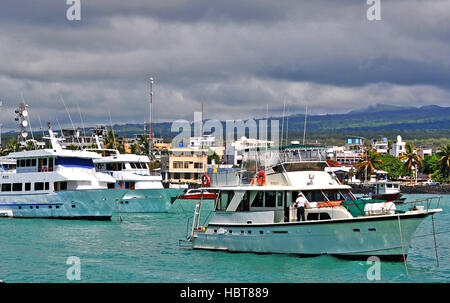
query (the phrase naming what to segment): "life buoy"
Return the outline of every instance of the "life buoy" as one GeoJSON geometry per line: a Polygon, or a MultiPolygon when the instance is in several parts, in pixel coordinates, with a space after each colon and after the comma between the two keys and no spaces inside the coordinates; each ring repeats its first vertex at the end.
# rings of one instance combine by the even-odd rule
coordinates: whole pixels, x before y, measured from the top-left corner
{"type": "Polygon", "coordinates": [[[202,175],[201,180],[203,188],[204,187],[209,187],[210,185],[210,180],[207,174],[203,174],[205,175],[202,175]]]}
{"type": "Polygon", "coordinates": [[[260,171],[257,176],[257,181],[259,185],[264,185],[266,181],[266,175],[264,171],[260,171]]]}
{"type": "Polygon", "coordinates": [[[43,167],[42,170],[42,172],[47,172],[47,167],[43,167]]]}

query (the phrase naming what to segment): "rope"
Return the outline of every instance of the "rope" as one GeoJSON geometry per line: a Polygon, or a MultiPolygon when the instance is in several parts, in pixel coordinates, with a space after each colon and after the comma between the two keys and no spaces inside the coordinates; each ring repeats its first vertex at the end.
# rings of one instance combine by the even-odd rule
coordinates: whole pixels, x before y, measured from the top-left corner
{"type": "Polygon", "coordinates": [[[400,216],[398,216],[398,223],[400,235],[401,245],[403,258],[405,266],[406,275],[408,275],[408,272],[406,260],[405,256],[404,247],[402,235],[402,231],[400,221],[400,216]]]}

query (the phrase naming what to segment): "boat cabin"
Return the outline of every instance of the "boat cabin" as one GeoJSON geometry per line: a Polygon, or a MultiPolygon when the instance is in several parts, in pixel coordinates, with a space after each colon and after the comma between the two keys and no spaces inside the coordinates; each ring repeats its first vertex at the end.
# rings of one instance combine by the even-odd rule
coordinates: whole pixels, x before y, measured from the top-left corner
{"type": "Polygon", "coordinates": [[[217,196],[215,216],[227,216],[227,214],[237,214],[237,217],[247,217],[248,221],[252,223],[276,223],[297,221],[297,213],[294,204],[299,192],[303,193],[308,201],[307,207],[305,213],[307,221],[316,220],[321,220],[352,217],[345,207],[340,207],[341,202],[355,199],[352,193],[347,189],[311,190],[279,190],[259,187],[261,188],[243,189],[221,190],[217,196]]]}

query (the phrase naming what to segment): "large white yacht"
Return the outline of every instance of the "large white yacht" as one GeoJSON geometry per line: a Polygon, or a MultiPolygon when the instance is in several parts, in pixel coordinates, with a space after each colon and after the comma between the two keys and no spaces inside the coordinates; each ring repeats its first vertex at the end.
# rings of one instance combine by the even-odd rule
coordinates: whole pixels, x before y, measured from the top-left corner
{"type": "Polygon", "coordinates": [[[114,184],[116,180],[107,174],[96,172],[92,159],[101,158],[97,153],[82,151],[75,151],[63,149],[51,130],[49,130],[52,148],[11,153],[4,158],[16,160],[16,170],[0,170],[0,216],[24,218],[46,218],[110,220],[114,209],[126,192],[125,190],[114,190],[108,189],[108,184],[114,184]]]}
{"type": "Polygon", "coordinates": [[[369,256],[378,256],[384,259],[405,260],[415,231],[424,218],[442,211],[439,207],[439,200],[434,200],[436,208],[432,208],[432,200],[424,201],[425,206],[417,202],[400,205],[406,209],[398,209],[394,203],[380,200],[366,200],[358,199],[350,192],[351,187],[340,183],[336,176],[323,170],[327,167],[325,150],[315,147],[301,146],[297,148],[292,146],[287,149],[249,152],[245,155],[242,170],[232,176],[210,175],[211,185],[208,190],[218,191],[215,210],[208,215],[203,224],[200,223],[201,201],[197,206],[185,240],[180,240],[180,244],[189,244],[195,249],[218,250],[240,252],[297,254],[306,256],[326,254],[357,259],[365,259],[369,256]],[[308,201],[305,211],[305,221],[299,221],[294,203],[299,193],[303,193],[308,201]]]}
{"type": "MultiPolygon", "coordinates": [[[[184,188],[163,188],[161,175],[151,175],[148,164],[150,161],[148,156],[131,154],[120,154],[116,149],[96,149],[105,155],[102,158],[94,159],[94,163],[98,171],[107,173],[115,179],[115,184],[109,184],[110,188],[122,189],[126,189],[127,193],[120,201],[117,210],[124,213],[131,212],[167,212],[176,199],[184,192],[184,188]]],[[[100,146],[100,144],[97,139],[97,145],[100,146]]]]}

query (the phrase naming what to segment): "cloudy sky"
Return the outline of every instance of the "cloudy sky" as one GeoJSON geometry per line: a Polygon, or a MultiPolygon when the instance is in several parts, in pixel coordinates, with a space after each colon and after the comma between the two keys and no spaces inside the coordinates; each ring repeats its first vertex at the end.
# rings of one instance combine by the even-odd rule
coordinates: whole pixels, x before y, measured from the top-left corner
{"type": "Polygon", "coordinates": [[[435,105],[450,106],[450,0],[381,0],[381,21],[369,21],[365,15],[369,6],[365,0],[328,1],[264,0],[81,0],[81,21],[70,21],[65,17],[68,6],[65,0],[1,0],[0,5],[0,98],[4,104],[0,116],[4,129],[14,128],[14,109],[23,98],[29,105],[33,128],[39,128],[39,120],[70,125],[63,101],[77,126],[80,120],[79,107],[85,124],[109,123],[109,112],[113,123],[141,123],[148,121],[149,77],[154,76],[154,116],[156,121],[171,121],[177,119],[193,119],[193,111],[199,111],[204,99],[207,118],[240,119],[265,116],[267,103],[271,115],[281,115],[284,102],[290,113],[302,113],[306,103],[313,114],[341,113],[379,103],[402,105],[435,105]]]}

